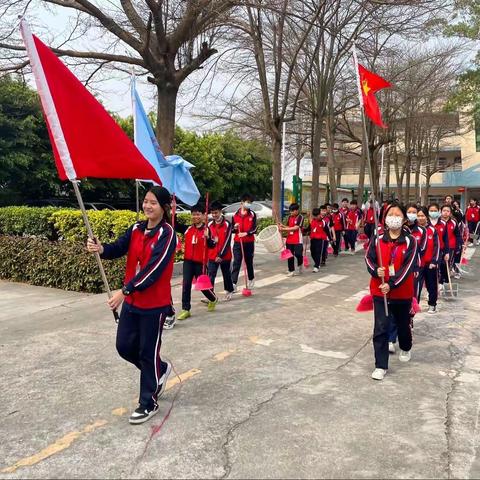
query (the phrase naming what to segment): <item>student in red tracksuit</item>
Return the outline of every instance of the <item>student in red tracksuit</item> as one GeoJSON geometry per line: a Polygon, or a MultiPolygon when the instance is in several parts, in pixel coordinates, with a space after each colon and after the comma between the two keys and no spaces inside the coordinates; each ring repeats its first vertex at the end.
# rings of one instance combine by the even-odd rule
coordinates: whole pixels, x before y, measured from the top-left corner
{"type": "MultiPolygon", "coordinates": [[[[461,235],[458,223],[453,214],[453,208],[449,205],[443,205],[441,211],[441,215],[442,219],[446,224],[448,240],[448,246],[449,250],[448,255],[448,260],[446,255],[444,260],[448,261],[450,272],[455,278],[460,278],[459,274],[455,270],[455,260],[459,253],[463,245],[463,241],[461,235]]],[[[444,282],[442,283],[448,282],[448,275],[445,267],[443,278],[444,282]]]]}
{"type": "Polygon", "coordinates": [[[364,216],[364,232],[367,236],[369,241],[370,240],[375,230],[375,213],[372,200],[366,203],[367,208],[365,209],[364,216]]]}
{"type": "MultiPolygon", "coordinates": [[[[313,273],[317,273],[322,263],[324,244],[328,242],[328,224],[321,214],[322,208],[313,208],[309,227],[310,243],[310,250],[314,264],[313,273]]],[[[324,214],[326,213],[326,209],[324,209],[324,214]]]]}
{"type": "Polygon", "coordinates": [[[421,259],[422,262],[417,283],[417,300],[420,301],[421,292],[423,287],[424,282],[428,292],[428,303],[429,307],[427,313],[431,314],[435,314],[438,297],[438,264],[440,256],[440,240],[436,228],[429,223],[429,213],[427,207],[422,207],[418,210],[417,219],[419,225],[426,229],[426,236],[427,240],[423,255],[421,259]]]}
{"type": "Polygon", "coordinates": [[[332,217],[333,228],[335,235],[335,240],[333,244],[334,256],[338,256],[341,248],[341,242],[342,236],[346,228],[345,217],[343,213],[339,210],[339,206],[337,202],[333,204],[332,214],[331,219],[332,217]]]}
{"type": "Polygon", "coordinates": [[[438,235],[440,254],[439,252],[438,271],[439,290],[443,290],[443,285],[445,281],[448,281],[445,262],[449,260],[449,245],[447,228],[447,224],[441,217],[440,207],[437,203],[433,203],[428,206],[430,224],[434,227],[438,235]]]}
{"type": "Polygon", "coordinates": [[[170,284],[172,275],[176,243],[176,234],[169,223],[171,198],[166,188],[155,186],[148,191],[143,202],[143,210],[147,220],[134,223],[116,242],[109,244],[101,244],[91,239],[87,240],[87,250],[92,253],[97,252],[105,259],[113,259],[127,255],[126,268],[122,289],[114,293],[108,304],[114,311],[123,303],[117,330],[116,347],[120,356],[140,369],[140,384],[139,405],[128,419],[131,424],[139,424],[145,422],[158,412],[158,398],[163,394],[172,367],[169,362],[161,361],[160,354],[163,327],[166,318],[173,316],[170,284]]]}
{"type": "MultiPolygon", "coordinates": [[[[182,296],[182,310],[176,319],[180,320],[185,320],[191,316],[191,292],[193,280],[197,278],[204,273],[203,270],[207,260],[208,253],[209,231],[205,221],[205,206],[199,203],[191,208],[192,225],[188,226],[176,222],[175,227],[177,232],[184,234],[184,250],[183,273],[182,296]]],[[[208,299],[208,311],[214,311],[217,302],[217,298],[212,288],[207,290],[202,290],[203,295],[208,299]]]]}
{"type": "Polygon", "coordinates": [[[371,276],[370,290],[373,297],[375,325],[373,336],[373,342],[375,353],[375,369],[372,374],[372,378],[376,380],[382,380],[388,370],[389,352],[388,346],[390,319],[385,312],[383,295],[387,295],[389,314],[394,319],[398,329],[400,348],[399,360],[406,363],[411,359],[412,337],[410,321],[410,311],[414,294],[414,266],[417,256],[417,247],[415,238],[402,228],[406,218],[405,208],[394,202],[385,212],[385,233],[373,239],[369,246],[366,256],[367,268],[371,276]],[[377,255],[381,255],[383,268],[381,267],[377,255]]]}
{"type": "Polygon", "coordinates": [[[422,262],[422,258],[424,254],[426,248],[427,242],[427,234],[426,229],[418,224],[418,208],[416,204],[412,203],[407,206],[407,222],[406,224],[409,230],[411,235],[414,236],[417,241],[417,256],[416,265],[414,270],[415,274],[415,287],[416,297],[419,289],[418,286],[419,273],[421,266],[422,262]]]}
{"type": "Polygon", "coordinates": [[[303,236],[302,232],[304,221],[304,217],[299,212],[299,205],[296,203],[292,203],[289,208],[290,214],[287,220],[287,226],[280,224],[279,227],[280,231],[287,233],[286,243],[286,247],[294,256],[288,259],[288,276],[295,276],[295,259],[296,257],[299,273],[303,273],[303,236]]]}
{"type": "Polygon", "coordinates": [[[361,218],[361,212],[358,208],[357,200],[351,200],[349,210],[346,216],[345,246],[345,251],[351,250],[351,254],[355,254],[355,249],[358,232],[358,229],[361,218]]]}
{"type": "Polygon", "coordinates": [[[465,219],[467,223],[470,236],[469,241],[469,245],[473,247],[473,235],[477,233],[476,229],[478,224],[480,220],[480,208],[477,203],[476,199],[470,198],[469,205],[465,213],[465,219]]]}
{"type": "Polygon", "coordinates": [[[248,194],[244,194],[241,199],[241,208],[235,214],[232,221],[233,225],[234,239],[233,254],[232,279],[235,293],[237,290],[237,285],[243,257],[242,252],[242,245],[245,256],[245,261],[248,279],[247,287],[250,289],[254,287],[254,281],[255,277],[253,261],[254,260],[255,238],[255,234],[257,231],[257,218],[255,212],[250,209],[253,198],[248,194]]]}
{"type": "Polygon", "coordinates": [[[341,202],[341,206],[338,210],[346,216],[349,211],[349,201],[347,198],[343,198],[341,202]]]}
{"type": "Polygon", "coordinates": [[[212,285],[214,286],[219,265],[222,273],[226,295],[225,299],[230,301],[234,289],[231,274],[231,268],[232,252],[231,248],[232,232],[232,228],[231,224],[223,215],[222,211],[223,205],[217,201],[213,201],[210,209],[213,220],[209,222],[210,238],[208,245],[209,246],[208,255],[209,259],[208,266],[208,272],[212,285]]]}

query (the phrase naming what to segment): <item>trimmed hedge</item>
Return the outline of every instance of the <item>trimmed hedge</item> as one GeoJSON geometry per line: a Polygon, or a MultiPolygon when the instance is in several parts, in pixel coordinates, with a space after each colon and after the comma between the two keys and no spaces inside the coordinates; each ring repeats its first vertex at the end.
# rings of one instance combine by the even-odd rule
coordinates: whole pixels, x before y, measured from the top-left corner
{"type": "MultiPolygon", "coordinates": [[[[104,291],[103,285],[94,256],[87,253],[84,244],[73,242],[54,242],[38,238],[11,236],[1,236],[0,237],[0,278],[29,284],[82,292],[99,293],[104,291]]],[[[121,287],[125,269],[125,258],[103,262],[112,289],[116,289],[121,287]]]]}
{"type": "Polygon", "coordinates": [[[53,207],[35,207],[12,206],[0,208],[0,234],[7,235],[30,236],[35,236],[52,240],[58,239],[58,234],[55,230],[52,214],[60,209],[53,207]]]}

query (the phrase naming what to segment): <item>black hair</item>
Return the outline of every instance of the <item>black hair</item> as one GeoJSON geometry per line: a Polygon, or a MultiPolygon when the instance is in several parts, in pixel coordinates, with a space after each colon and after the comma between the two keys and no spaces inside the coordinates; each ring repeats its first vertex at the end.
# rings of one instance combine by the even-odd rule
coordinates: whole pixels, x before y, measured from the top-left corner
{"type": "Polygon", "coordinates": [[[247,201],[249,202],[253,202],[253,198],[250,194],[246,193],[245,193],[241,196],[240,201],[243,202],[247,201]]]}
{"type": "Polygon", "coordinates": [[[432,207],[438,208],[436,209],[440,211],[440,207],[438,203],[434,202],[428,205],[428,209],[429,209],[432,207]]]}
{"type": "Polygon", "coordinates": [[[327,208],[327,204],[324,204],[319,207],[321,211],[322,210],[326,210],[327,208]]]}
{"type": "Polygon", "coordinates": [[[386,217],[387,216],[389,211],[393,208],[399,208],[401,211],[405,220],[407,217],[406,213],[406,209],[401,203],[397,202],[392,202],[387,208],[385,212],[384,217],[386,217]]]}
{"type": "Polygon", "coordinates": [[[289,207],[289,211],[299,210],[300,208],[298,203],[292,203],[289,207]]]}
{"type": "Polygon", "coordinates": [[[337,203],[333,203],[332,207],[335,209],[338,209],[339,208],[339,204],[337,203]]]}
{"type": "Polygon", "coordinates": [[[332,206],[331,203],[327,202],[326,204],[325,202],[325,207],[332,206]]]}
{"type": "Polygon", "coordinates": [[[164,211],[164,216],[166,221],[171,224],[172,219],[171,216],[171,206],[172,198],[170,194],[166,188],[157,185],[150,188],[147,192],[154,194],[157,200],[164,211]]]}
{"type": "Polygon", "coordinates": [[[342,202],[347,201],[348,202],[349,201],[348,198],[344,198],[341,200],[342,202]]]}
{"type": "Polygon", "coordinates": [[[447,199],[445,198],[450,197],[453,201],[454,199],[454,197],[450,194],[446,194],[448,195],[445,195],[444,199],[447,199]]]}
{"type": "Polygon", "coordinates": [[[429,219],[429,215],[428,208],[426,206],[422,206],[420,207],[419,207],[418,211],[420,211],[426,216],[427,220],[428,223],[429,219]]]}
{"type": "Polygon", "coordinates": [[[351,206],[352,205],[358,205],[358,204],[357,200],[353,199],[350,201],[351,206]]]}
{"type": "Polygon", "coordinates": [[[312,211],[312,215],[314,216],[318,216],[320,213],[320,208],[314,208],[312,211]]]}
{"type": "Polygon", "coordinates": [[[210,211],[214,211],[218,210],[221,211],[223,210],[224,206],[220,201],[216,200],[212,202],[210,206],[210,211]]]}
{"type": "Polygon", "coordinates": [[[445,204],[443,205],[442,205],[440,210],[441,212],[444,208],[448,208],[449,209],[451,213],[453,213],[453,209],[451,205],[445,204]]]}
{"type": "Polygon", "coordinates": [[[414,208],[418,211],[419,209],[419,207],[417,203],[410,203],[408,204],[407,204],[405,208],[407,212],[409,210],[407,209],[414,208]]]}
{"type": "Polygon", "coordinates": [[[192,209],[190,209],[193,214],[193,212],[197,212],[204,213],[205,212],[205,208],[206,208],[204,204],[199,202],[195,205],[190,208],[192,209]]]}

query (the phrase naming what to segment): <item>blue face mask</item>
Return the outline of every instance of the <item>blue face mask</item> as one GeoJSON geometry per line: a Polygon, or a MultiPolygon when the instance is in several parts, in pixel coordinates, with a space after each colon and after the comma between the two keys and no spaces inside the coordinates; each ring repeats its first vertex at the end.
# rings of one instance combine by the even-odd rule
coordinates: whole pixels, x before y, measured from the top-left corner
{"type": "Polygon", "coordinates": [[[433,211],[429,212],[429,217],[434,220],[438,219],[440,216],[440,212],[436,211],[433,211]]]}

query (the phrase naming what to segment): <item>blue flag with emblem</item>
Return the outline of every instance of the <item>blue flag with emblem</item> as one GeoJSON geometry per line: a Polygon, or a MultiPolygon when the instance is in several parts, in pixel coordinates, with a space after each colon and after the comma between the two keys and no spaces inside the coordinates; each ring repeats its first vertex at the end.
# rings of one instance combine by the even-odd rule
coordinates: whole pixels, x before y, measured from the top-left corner
{"type": "MultiPolygon", "coordinates": [[[[134,143],[149,163],[153,166],[161,180],[163,186],[172,194],[188,205],[195,205],[200,198],[200,194],[191,174],[190,170],[194,165],[185,160],[180,156],[176,155],[164,156],[160,148],[149,119],[145,111],[135,87],[135,80],[132,76],[131,88],[134,128],[134,143]]],[[[142,181],[153,181],[149,179],[139,179],[142,181]]]]}

